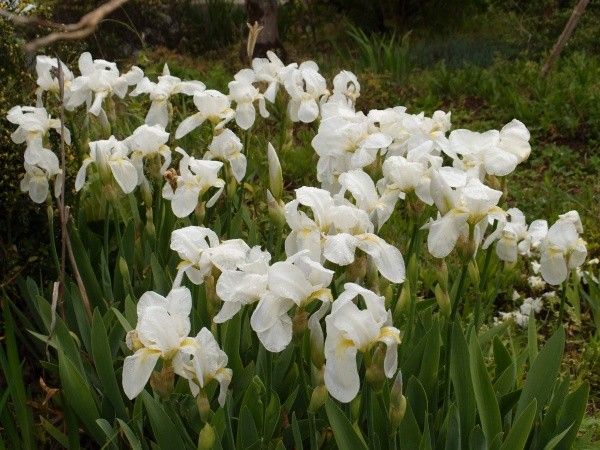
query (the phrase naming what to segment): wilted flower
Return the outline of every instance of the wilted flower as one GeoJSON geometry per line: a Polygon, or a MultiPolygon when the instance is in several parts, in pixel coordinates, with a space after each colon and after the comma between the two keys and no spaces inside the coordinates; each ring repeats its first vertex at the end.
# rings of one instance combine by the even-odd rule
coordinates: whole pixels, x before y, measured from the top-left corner
{"type": "Polygon", "coordinates": [[[529,316],[533,313],[538,313],[541,311],[543,304],[542,299],[538,297],[535,298],[529,297],[524,300],[522,305],[520,307],[520,312],[525,315],[529,316]]]}
{"type": "Polygon", "coordinates": [[[532,290],[536,291],[540,291],[544,289],[546,287],[546,283],[541,276],[529,276],[527,280],[528,284],[532,290]]]}

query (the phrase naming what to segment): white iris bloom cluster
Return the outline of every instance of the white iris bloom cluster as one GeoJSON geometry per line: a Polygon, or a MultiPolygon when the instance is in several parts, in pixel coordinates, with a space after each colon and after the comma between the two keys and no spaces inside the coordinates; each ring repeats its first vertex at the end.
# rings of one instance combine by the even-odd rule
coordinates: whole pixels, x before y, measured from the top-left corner
{"type": "MultiPolygon", "coordinates": [[[[227,322],[244,308],[253,308],[249,323],[266,350],[278,353],[288,346],[296,333],[308,327],[314,347],[324,355],[324,384],[332,396],[345,403],[353,399],[361,388],[355,355],[386,352],[380,368],[388,379],[396,372],[400,330],[394,327],[383,296],[356,283],[345,283],[341,292],[333,293],[335,269],[366,259],[371,269],[393,284],[405,280],[404,260],[400,250],[377,234],[404,202],[413,220],[427,232],[427,249],[435,258],[445,258],[458,248],[469,257],[493,245],[498,258],[511,265],[521,255],[539,260],[539,272],[547,284],[560,284],[585,261],[587,252],[579,213],[570,210],[549,227],[545,219],[528,223],[518,208],[502,209],[498,178],[511,174],[531,153],[529,130],[516,118],[498,130],[475,132],[463,129],[451,130],[451,113],[411,114],[403,106],[365,112],[355,110],[361,87],[354,73],[343,71],[334,77],[331,91],[316,62],[284,64],[272,51],[235,75],[226,93],[210,89],[198,80],[185,81],[171,75],[166,64],[157,81],[150,80],[137,66],[122,75],[115,63],[93,58],[88,52],[81,55],[77,77],[63,63],[64,106],[71,111],[84,105],[88,114],[108,122],[104,106],[127,96],[147,96],[150,104],[144,123],[127,136],[108,135],[92,142],[74,183],[77,191],[85,187],[89,170],[96,170],[102,183],[115,183],[124,194],[133,193],[139,185],[146,192],[150,183],[159,184],[163,198],[169,200],[174,215],[181,218],[216,204],[228,183],[242,183],[247,171],[247,152],[233,125],[247,133],[257,122],[256,107],[263,118],[269,117],[269,107],[280,96],[287,96],[287,112],[291,122],[318,123],[312,146],[317,156],[316,177],[321,186],[302,186],[287,204],[283,204],[281,167],[274,148],[269,143],[269,207],[277,210],[290,229],[285,239],[285,260],[272,262],[270,253],[259,247],[251,247],[241,239],[222,240],[211,228],[190,225],[172,232],[171,247],[181,259],[171,292],[165,297],[149,291],[138,301],[138,323],[126,341],[133,354],[125,359],[122,385],[130,399],[141,393],[158,362],[189,381],[192,392],[197,393],[213,378],[221,384],[221,405],[232,374],[225,355],[207,328],[190,337],[191,295],[184,282],[200,285],[212,276],[221,306],[213,322],[227,322]],[[173,143],[205,125],[213,138],[202,155],[195,156],[173,143]],[[175,124],[172,100],[177,95],[190,96],[197,111],[175,124]],[[177,168],[171,166],[173,151],[180,155],[177,168]]],[[[44,93],[58,93],[57,60],[46,56],[37,57],[38,101],[36,107],[16,106],[6,116],[17,128],[12,136],[15,143],[25,143],[25,175],[21,186],[37,204],[47,200],[50,179],[59,193],[63,176],[56,154],[48,149],[48,134],[54,129],[69,145],[70,132],[43,107],[44,93]]],[[[540,298],[528,298],[512,316],[521,324],[541,307],[540,298]]]]}

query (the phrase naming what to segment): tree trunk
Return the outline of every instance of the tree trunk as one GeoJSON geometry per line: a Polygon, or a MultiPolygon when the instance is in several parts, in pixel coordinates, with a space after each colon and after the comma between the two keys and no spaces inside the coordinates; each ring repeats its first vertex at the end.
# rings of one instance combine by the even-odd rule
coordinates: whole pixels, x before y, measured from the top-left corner
{"type": "Polygon", "coordinates": [[[277,18],[277,0],[245,0],[248,22],[251,25],[258,23],[262,28],[256,40],[251,59],[255,57],[265,57],[268,50],[274,51],[282,60],[285,60],[286,53],[281,43],[279,36],[277,18]]]}

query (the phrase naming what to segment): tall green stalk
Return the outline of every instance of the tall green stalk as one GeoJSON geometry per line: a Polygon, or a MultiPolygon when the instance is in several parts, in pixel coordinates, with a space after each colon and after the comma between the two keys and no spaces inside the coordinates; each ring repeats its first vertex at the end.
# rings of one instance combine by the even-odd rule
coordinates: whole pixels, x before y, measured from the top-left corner
{"type": "Polygon", "coordinates": [[[454,326],[460,299],[462,297],[465,285],[466,277],[469,262],[467,260],[462,267],[456,294],[452,302],[452,306],[447,328],[446,339],[446,345],[444,359],[445,374],[444,385],[444,410],[447,411],[450,399],[450,359],[452,348],[452,330],[454,326]]]}

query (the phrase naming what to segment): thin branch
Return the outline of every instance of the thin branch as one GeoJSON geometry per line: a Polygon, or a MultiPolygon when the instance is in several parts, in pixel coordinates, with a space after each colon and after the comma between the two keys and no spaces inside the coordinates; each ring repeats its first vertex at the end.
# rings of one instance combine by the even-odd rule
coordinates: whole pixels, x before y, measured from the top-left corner
{"type": "MultiPolygon", "coordinates": [[[[83,303],[90,323],[92,319],[92,311],[88,296],[78,268],[72,248],[71,242],[67,230],[66,240],[68,253],[70,262],[83,303]]],[[[67,215],[69,209],[67,206],[67,215]]]]}
{"type": "Polygon", "coordinates": [[[25,50],[30,53],[36,53],[39,49],[58,41],[67,40],[76,40],[84,38],[93,33],[104,18],[129,0],[109,0],[94,10],[84,15],[77,23],[71,24],[59,24],[32,16],[27,17],[16,15],[0,8],[0,15],[6,18],[16,24],[21,25],[46,26],[59,30],[28,42],[25,46],[25,50]]]}
{"type": "Polygon", "coordinates": [[[92,311],[84,284],[81,278],[74,255],[68,231],[67,225],[69,218],[69,207],[66,206],[65,201],[66,158],[65,141],[65,131],[64,92],[64,76],[60,59],[57,58],[57,75],[59,86],[61,134],[60,141],[61,165],[62,173],[58,176],[62,176],[61,191],[59,199],[59,210],[61,229],[61,259],[60,282],[60,288],[58,294],[60,300],[61,312],[64,319],[64,302],[66,262],[66,257],[67,251],[72,270],[89,320],[91,321],[92,317],[92,311]]]}
{"type": "Polygon", "coordinates": [[[579,21],[583,13],[589,2],[589,0],[580,0],[574,9],[565,27],[552,49],[550,54],[541,71],[541,75],[542,77],[546,75],[556,60],[559,56],[571,35],[579,21]]]}
{"type": "Polygon", "coordinates": [[[66,248],[67,232],[66,223],[67,219],[65,209],[65,191],[66,169],[65,132],[64,124],[65,120],[64,113],[64,73],[60,59],[56,57],[57,61],[57,75],[59,87],[60,111],[61,132],[60,141],[61,167],[62,172],[58,176],[62,177],[61,184],[61,190],[59,200],[60,221],[61,229],[61,261],[60,276],[59,280],[60,284],[60,288],[58,292],[58,297],[61,307],[61,313],[63,320],[65,316],[64,309],[65,275],[66,248]]]}
{"type": "Polygon", "coordinates": [[[65,30],[65,24],[58,23],[36,16],[28,16],[15,14],[4,9],[0,9],[0,16],[12,22],[13,24],[23,26],[32,26],[54,28],[62,30],[65,30]]]}

